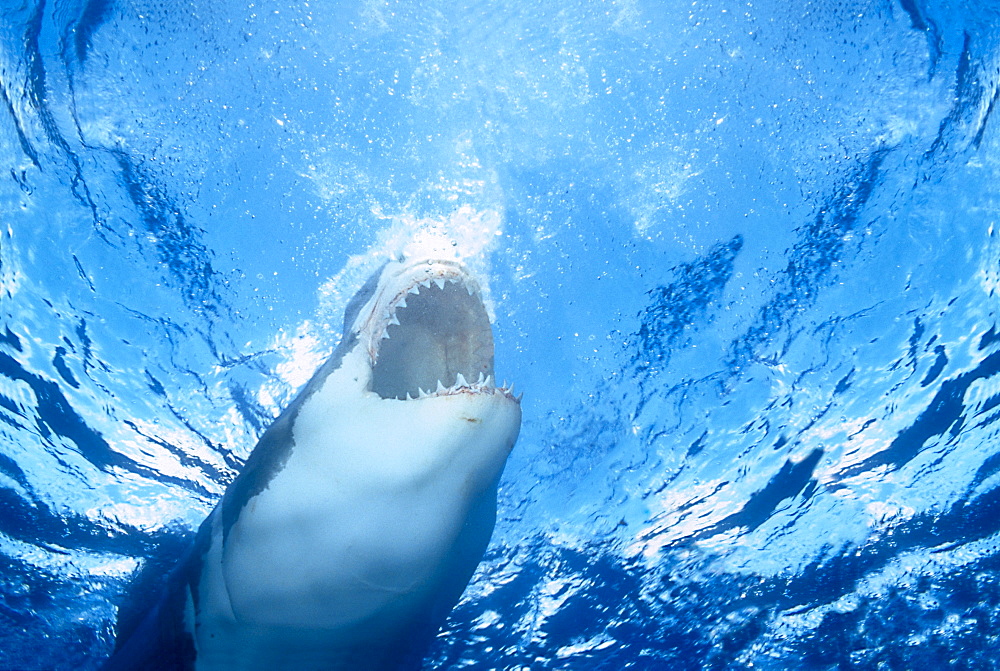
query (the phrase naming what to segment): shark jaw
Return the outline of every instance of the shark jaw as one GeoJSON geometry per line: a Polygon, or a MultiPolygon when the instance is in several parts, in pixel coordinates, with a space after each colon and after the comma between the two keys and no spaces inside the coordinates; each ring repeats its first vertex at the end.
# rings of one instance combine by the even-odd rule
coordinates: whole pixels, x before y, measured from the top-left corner
{"type": "Polygon", "coordinates": [[[479,285],[460,264],[452,261],[427,259],[415,262],[392,262],[383,269],[378,289],[352,327],[368,354],[372,371],[370,391],[385,399],[409,400],[460,393],[501,394],[513,399],[513,389],[506,386],[496,387],[494,379],[494,348],[489,316],[483,304],[479,285]]]}

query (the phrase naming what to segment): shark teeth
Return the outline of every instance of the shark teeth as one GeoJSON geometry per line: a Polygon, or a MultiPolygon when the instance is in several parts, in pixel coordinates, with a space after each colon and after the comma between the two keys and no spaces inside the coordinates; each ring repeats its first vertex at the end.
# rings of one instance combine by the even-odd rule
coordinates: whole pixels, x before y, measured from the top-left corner
{"type": "MultiPolygon", "coordinates": [[[[416,282],[394,299],[386,309],[384,319],[387,325],[399,325],[399,321],[395,313],[398,309],[406,309],[408,295],[420,295],[421,287],[429,289],[432,285],[436,286],[443,291],[446,285],[459,284],[464,287],[469,297],[480,294],[480,288],[473,282],[461,277],[448,275],[443,277],[430,277],[416,282]]],[[[384,335],[381,337],[389,337],[384,335]]]]}
{"type": "Polygon", "coordinates": [[[511,399],[519,403],[523,397],[523,392],[520,394],[515,394],[513,382],[509,386],[506,380],[505,380],[502,385],[496,388],[495,391],[502,394],[511,399]]]}
{"type": "Polygon", "coordinates": [[[437,380],[436,387],[432,392],[419,386],[416,393],[407,392],[405,397],[407,401],[466,393],[480,394],[484,393],[495,394],[499,393],[519,403],[523,397],[523,393],[515,394],[513,384],[508,385],[506,381],[500,387],[494,387],[494,377],[480,372],[475,382],[470,382],[464,373],[457,373],[455,381],[453,385],[446,387],[441,380],[437,380]]]}

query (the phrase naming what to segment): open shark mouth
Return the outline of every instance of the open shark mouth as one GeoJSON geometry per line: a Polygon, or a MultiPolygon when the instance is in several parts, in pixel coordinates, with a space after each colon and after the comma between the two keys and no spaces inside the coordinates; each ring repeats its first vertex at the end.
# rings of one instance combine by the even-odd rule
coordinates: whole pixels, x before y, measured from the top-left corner
{"type": "Polygon", "coordinates": [[[475,282],[460,267],[436,265],[435,271],[412,277],[411,284],[395,295],[383,313],[381,336],[373,338],[370,346],[373,362],[371,391],[383,398],[406,400],[460,393],[503,393],[512,397],[512,391],[506,387],[496,388],[494,381],[494,346],[490,320],[475,282]]]}

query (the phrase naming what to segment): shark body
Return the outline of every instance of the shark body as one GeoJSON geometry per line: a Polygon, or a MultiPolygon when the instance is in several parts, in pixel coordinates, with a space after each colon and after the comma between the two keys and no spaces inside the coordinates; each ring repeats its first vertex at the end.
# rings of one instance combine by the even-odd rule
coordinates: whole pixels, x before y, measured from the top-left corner
{"type": "Polygon", "coordinates": [[[198,671],[300,669],[399,669],[417,666],[428,643],[467,585],[488,543],[495,522],[497,482],[520,430],[521,406],[509,389],[494,385],[492,330],[477,284],[460,263],[423,258],[389,262],[354,296],[345,313],[344,337],[336,351],[260,439],[241,472],[199,530],[191,550],[174,571],[160,600],[128,633],[120,630],[118,646],[105,669],[193,669],[198,671]]]}

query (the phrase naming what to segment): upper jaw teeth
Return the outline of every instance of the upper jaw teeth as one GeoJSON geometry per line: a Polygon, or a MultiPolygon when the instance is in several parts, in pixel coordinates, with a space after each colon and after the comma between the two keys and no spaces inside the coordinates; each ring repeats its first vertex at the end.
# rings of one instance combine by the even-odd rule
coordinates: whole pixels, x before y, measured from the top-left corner
{"type": "Polygon", "coordinates": [[[395,311],[407,307],[407,296],[412,295],[420,295],[420,287],[430,288],[433,282],[439,289],[443,290],[446,284],[460,283],[470,296],[478,293],[479,289],[473,282],[456,275],[449,275],[444,277],[427,278],[411,285],[407,290],[396,297],[385,309],[383,313],[383,320],[384,324],[382,328],[381,339],[389,339],[388,326],[401,325],[395,311]]]}
{"type": "Polygon", "coordinates": [[[457,275],[444,275],[446,276],[427,277],[421,280],[414,282],[402,295],[402,299],[398,299],[393,307],[405,307],[405,298],[406,294],[419,294],[421,287],[426,288],[430,288],[432,284],[436,285],[439,289],[443,290],[447,284],[461,283],[469,295],[474,295],[480,290],[470,278],[457,275]]]}

